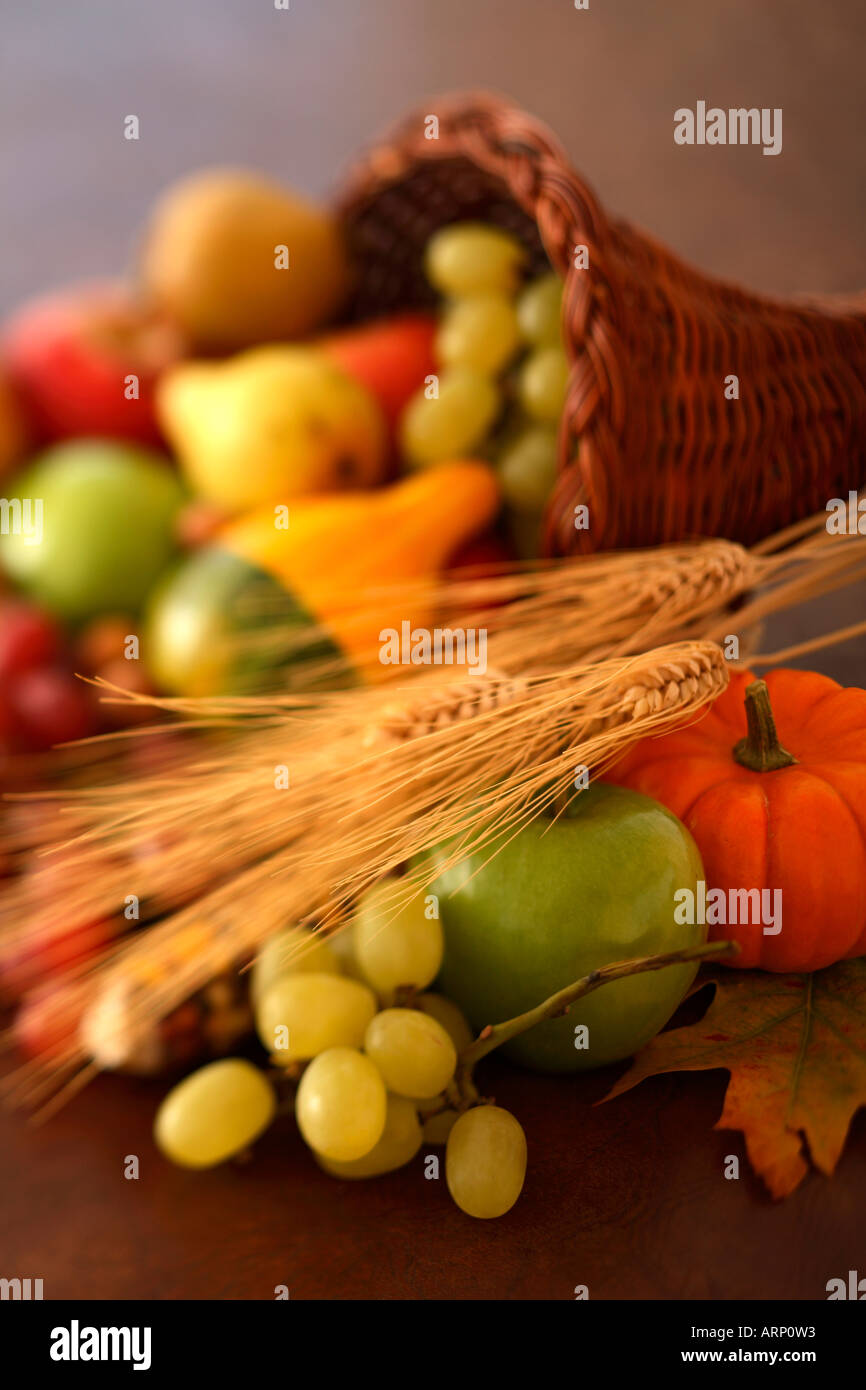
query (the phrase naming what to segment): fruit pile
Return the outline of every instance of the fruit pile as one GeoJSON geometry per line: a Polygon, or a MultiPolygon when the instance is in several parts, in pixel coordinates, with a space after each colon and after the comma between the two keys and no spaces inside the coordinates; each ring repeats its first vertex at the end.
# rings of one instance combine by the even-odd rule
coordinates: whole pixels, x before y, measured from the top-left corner
{"type": "MultiPolygon", "coordinates": [[[[55,746],[163,717],[153,706],[106,702],[88,677],[143,696],[251,693],[302,682],[324,659],[365,680],[388,676],[370,656],[382,627],[433,626],[440,615],[419,600],[393,598],[359,618],[351,603],[356,594],[473,567],[511,560],[521,518],[535,526],[551,475],[564,360],[559,343],[560,287],[555,275],[527,284],[523,248],[510,235],[478,224],[455,224],[432,238],[426,262],[442,308],[434,314],[400,314],[357,326],[340,326],[355,274],[341,224],[328,210],[257,174],[215,170],[192,175],[167,190],[152,212],[136,263],[124,280],[67,287],[23,304],[0,327],[0,785],[26,791],[73,761],[44,759],[55,746]],[[261,631],[276,610],[281,616],[277,638],[261,631]]],[[[77,1026],[79,1005],[61,978],[99,957],[132,922],[68,922],[0,952],[0,989],[6,1001],[22,1001],[14,1031],[28,1055],[52,1054],[77,1026]]],[[[136,770],[159,764],[159,739],[133,745],[125,755],[136,770]]],[[[23,851],[0,859],[0,874],[31,883],[23,851]]],[[[4,840],[17,842],[21,807],[0,811],[4,840]]],[[[166,1024],[170,1037],[186,1036],[184,1019],[166,1024]]]]}
{"type": "MultiPolygon", "coordinates": [[[[120,618],[137,642],[112,673],[120,686],[193,697],[294,682],[298,633],[314,625],[351,664],[361,645],[335,630],[351,594],[466,566],[537,554],[539,521],[556,469],[556,433],[568,373],[560,335],[561,283],[552,272],[528,283],[524,248],[512,235],[489,225],[457,222],[432,235],[425,266],[442,305],[437,315],[398,315],[353,328],[331,328],[352,291],[353,269],[341,225],[330,213],[268,179],[240,172],[211,171],[189,177],[167,191],[154,210],[130,282],[75,286],[22,306],[0,330],[0,473],[6,493],[0,536],[0,571],[47,619],[64,624],[73,648],[84,623],[120,618]],[[296,654],[251,660],[238,654],[248,633],[276,593],[296,654]],[[323,595],[319,581],[337,557],[348,558],[336,580],[323,595]],[[406,542],[380,553],[382,535],[396,525],[406,542]],[[429,485],[412,486],[412,475],[436,466],[429,485]]],[[[62,714],[73,701],[67,680],[54,698],[58,730],[78,727],[62,714]]]]}
{"type": "Polygon", "coordinates": [[[565,380],[565,359],[559,344],[560,285],[554,274],[524,285],[522,246],[497,229],[461,223],[435,234],[429,245],[429,275],[445,301],[441,315],[398,315],[354,328],[326,328],[347,298],[353,271],[337,220],[275,184],[243,174],[215,173],[192,177],[169,191],[155,210],[131,284],[96,284],[57,293],[22,307],[0,331],[0,472],[6,476],[0,569],[22,594],[76,639],[83,623],[120,615],[138,642],[113,672],[118,684],[173,695],[198,696],[293,683],[302,631],[315,625],[336,654],[355,660],[362,637],[345,644],[337,620],[352,594],[466,566],[495,563],[531,552],[555,466],[555,433],[565,380]],[[276,594],[296,652],[263,660],[238,655],[248,634],[276,594]],[[428,484],[412,481],[421,465],[437,467],[428,484]],[[382,537],[396,527],[404,543],[382,547],[382,537]],[[340,579],[319,590],[337,556],[340,579]]]}
{"type": "Polygon", "coordinates": [[[395,913],[388,905],[392,884],[382,883],[361,898],[350,931],[328,940],[296,926],[272,937],[253,965],[251,984],[257,1031],[274,1067],[273,1080],[250,1062],[236,1057],[208,1064],[181,1082],[165,1099],[155,1121],[155,1140],[167,1157],[186,1168],[207,1168],[243,1152],[266,1128],[278,1112],[277,1089],[283,1077],[294,1077],[298,1084],[291,1103],[299,1131],[325,1172],[342,1179],[371,1178],[407,1165],[425,1143],[446,1146],[445,1170],[448,1189],[461,1210],[480,1219],[501,1216],[513,1206],[523,1188],[527,1146],[521,1126],[509,1112],[489,1103],[463,1107],[455,1078],[459,1055],[472,1041],[469,1026],[458,1007],[443,995],[426,992],[443,962],[443,932],[437,916],[423,897],[413,898],[395,913]]]}

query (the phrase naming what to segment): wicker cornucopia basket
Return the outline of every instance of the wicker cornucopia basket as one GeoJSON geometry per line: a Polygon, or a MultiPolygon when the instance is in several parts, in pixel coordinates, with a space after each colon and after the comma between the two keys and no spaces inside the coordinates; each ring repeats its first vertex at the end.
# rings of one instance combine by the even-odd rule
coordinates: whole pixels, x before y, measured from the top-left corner
{"type": "Polygon", "coordinates": [[[506,101],[485,94],[431,101],[407,119],[358,163],[339,202],[361,270],[353,316],[363,318],[431,302],[422,267],[423,248],[435,228],[458,219],[488,220],[520,235],[536,272],[549,261],[564,279],[564,336],[572,367],[559,441],[559,478],[546,517],[546,549],[553,554],[649,545],[705,535],[723,535],[750,545],[866,482],[866,295],[852,301],[777,302],[719,281],[687,265],[644,233],[608,217],[546,126],[506,101]],[[589,529],[575,529],[575,506],[589,507],[589,529]]]}

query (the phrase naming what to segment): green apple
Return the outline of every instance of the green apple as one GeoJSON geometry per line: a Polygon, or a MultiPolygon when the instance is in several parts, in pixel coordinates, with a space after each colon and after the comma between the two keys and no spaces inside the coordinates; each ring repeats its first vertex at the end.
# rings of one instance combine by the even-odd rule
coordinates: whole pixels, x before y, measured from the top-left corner
{"type": "MultiPolygon", "coordinates": [[[[437,895],[446,948],[438,987],[461,1007],[476,1030],[519,1015],[595,969],[617,961],[697,946],[706,938],[706,928],[675,923],[675,892],[686,888],[694,891],[704,872],[698,849],[685,827],[660,804],[641,794],[599,781],[580,793],[558,819],[542,815],[503,843],[493,858],[489,847],[448,868],[443,866],[453,846],[444,843],[427,857],[430,879],[424,890],[437,895]]],[[[603,1065],[631,1056],[663,1027],[684,996],[698,969],[690,962],[611,983],[578,1000],[567,1015],[535,1026],[502,1047],[504,1054],[529,1067],[546,1072],[570,1072],[603,1065]]]]}
{"type": "Polygon", "coordinates": [[[136,612],[174,552],[173,522],[182,500],[182,490],[167,460],[146,448],[100,440],[78,440],[47,449],[16,482],[12,496],[21,500],[30,527],[6,527],[0,538],[0,561],[11,577],[30,595],[57,615],[69,619],[86,619],[104,612],[136,612]]]}

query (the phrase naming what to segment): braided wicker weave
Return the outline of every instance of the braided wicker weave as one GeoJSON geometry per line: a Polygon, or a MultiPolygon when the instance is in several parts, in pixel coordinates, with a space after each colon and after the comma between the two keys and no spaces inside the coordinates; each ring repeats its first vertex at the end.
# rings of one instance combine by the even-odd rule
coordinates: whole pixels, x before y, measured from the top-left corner
{"type": "Polygon", "coordinates": [[[560,434],[558,482],[549,505],[544,533],[549,553],[641,546],[703,535],[724,535],[748,545],[866,482],[866,295],[853,302],[814,299],[785,303],[745,292],[688,266],[644,233],[608,217],[546,126],[500,98],[480,95],[434,101],[408,118],[357,165],[339,204],[361,269],[353,316],[363,318],[433,302],[422,269],[423,248],[435,228],[458,219],[488,220],[514,231],[527,247],[531,271],[544,270],[548,260],[564,279],[564,336],[572,367],[560,434]],[[575,529],[574,507],[589,505],[590,529],[575,529]],[[725,377],[739,378],[739,399],[725,399],[725,377]],[[588,270],[574,267],[574,247],[588,248],[588,270]],[[438,139],[427,138],[425,114],[438,116],[438,139]]]}

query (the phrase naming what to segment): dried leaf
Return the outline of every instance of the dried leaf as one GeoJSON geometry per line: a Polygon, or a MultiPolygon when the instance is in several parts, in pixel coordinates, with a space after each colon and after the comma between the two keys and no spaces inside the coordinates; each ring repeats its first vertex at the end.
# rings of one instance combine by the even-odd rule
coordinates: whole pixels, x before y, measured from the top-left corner
{"type": "Polygon", "coordinates": [[[724,1107],[716,1128],[742,1130],[751,1163],[776,1199],[790,1194],[807,1175],[810,1160],[824,1175],[831,1175],[842,1152],[852,1117],[866,1101],[866,958],[843,962],[811,975],[777,975],[755,971],[717,970],[710,976],[715,996],[705,1016],[697,1023],[660,1034],[638,1055],[629,1071],[615,1085],[605,1100],[627,1091],[649,1076],[672,1072],[725,1069],[731,1072],[724,1107]]]}

